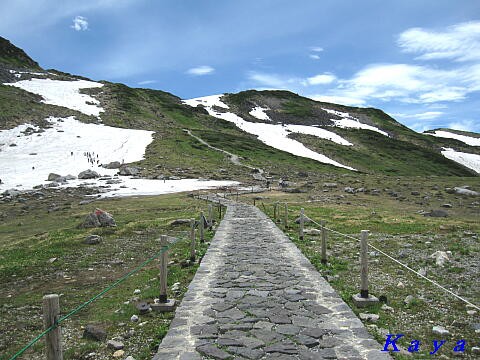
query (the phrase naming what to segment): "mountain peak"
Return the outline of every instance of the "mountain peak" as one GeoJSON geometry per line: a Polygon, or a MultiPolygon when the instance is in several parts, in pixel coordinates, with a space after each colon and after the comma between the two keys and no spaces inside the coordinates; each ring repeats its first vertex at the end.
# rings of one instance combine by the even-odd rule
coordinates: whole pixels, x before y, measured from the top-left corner
{"type": "Polygon", "coordinates": [[[19,69],[28,69],[41,70],[41,68],[37,62],[32,59],[21,49],[14,45],[8,40],[0,36],[0,66],[3,65],[8,68],[19,69]]]}

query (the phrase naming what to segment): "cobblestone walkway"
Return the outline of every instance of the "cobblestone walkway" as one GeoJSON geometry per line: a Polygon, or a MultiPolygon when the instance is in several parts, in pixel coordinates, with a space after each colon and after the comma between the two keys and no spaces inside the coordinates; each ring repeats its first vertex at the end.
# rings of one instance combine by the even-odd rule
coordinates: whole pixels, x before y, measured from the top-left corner
{"type": "Polygon", "coordinates": [[[231,203],[201,264],[181,304],[177,309],[168,334],[163,340],[154,359],[351,359],[390,359],[389,355],[380,351],[381,345],[372,339],[361,322],[281,230],[257,208],[248,205],[231,203]]]}

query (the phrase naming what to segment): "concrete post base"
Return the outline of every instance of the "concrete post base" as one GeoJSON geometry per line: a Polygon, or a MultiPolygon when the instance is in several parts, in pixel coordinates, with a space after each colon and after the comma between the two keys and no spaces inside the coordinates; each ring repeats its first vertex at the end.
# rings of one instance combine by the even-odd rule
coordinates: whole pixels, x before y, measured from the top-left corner
{"type": "Polygon", "coordinates": [[[162,312],[170,312],[174,311],[176,303],[175,299],[167,299],[167,302],[163,303],[160,302],[151,304],[151,308],[153,311],[162,312]]]}
{"type": "Polygon", "coordinates": [[[361,308],[367,307],[375,304],[379,303],[379,299],[376,297],[372,295],[368,295],[368,297],[367,298],[361,297],[360,293],[352,296],[353,303],[354,303],[356,307],[361,308]]]}

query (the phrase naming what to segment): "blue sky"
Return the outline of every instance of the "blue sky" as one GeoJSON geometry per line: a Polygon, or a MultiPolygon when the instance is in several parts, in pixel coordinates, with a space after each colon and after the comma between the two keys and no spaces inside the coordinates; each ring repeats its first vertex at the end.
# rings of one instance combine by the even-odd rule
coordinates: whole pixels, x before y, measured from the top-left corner
{"type": "Polygon", "coordinates": [[[184,98],[251,89],[287,89],[311,98],[350,105],[378,107],[417,131],[440,127],[449,127],[480,132],[480,0],[407,0],[397,1],[375,0],[297,0],[173,0],[169,1],[125,0],[35,0],[0,0],[0,34],[22,48],[45,68],[52,68],[101,80],[125,83],[134,87],[145,87],[167,91],[184,98]]]}

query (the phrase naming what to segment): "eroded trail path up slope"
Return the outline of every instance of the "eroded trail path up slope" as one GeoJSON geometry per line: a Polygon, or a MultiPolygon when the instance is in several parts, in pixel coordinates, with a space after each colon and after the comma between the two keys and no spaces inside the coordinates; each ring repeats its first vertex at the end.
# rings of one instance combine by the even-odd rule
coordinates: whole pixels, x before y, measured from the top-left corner
{"type": "Polygon", "coordinates": [[[154,359],[338,359],[391,359],[388,355],[380,351],[382,345],[373,340],[360,321],[297,248],[269,218],[258,209],[249,205],[227,202],[228,209],[204,258],[181,304],[176,311],[175,318],[154,359]]]}

